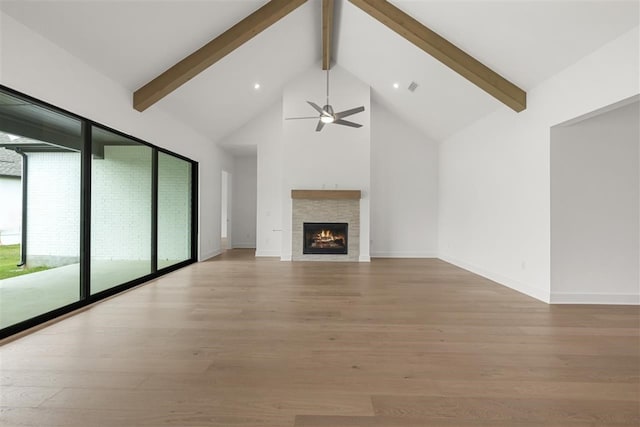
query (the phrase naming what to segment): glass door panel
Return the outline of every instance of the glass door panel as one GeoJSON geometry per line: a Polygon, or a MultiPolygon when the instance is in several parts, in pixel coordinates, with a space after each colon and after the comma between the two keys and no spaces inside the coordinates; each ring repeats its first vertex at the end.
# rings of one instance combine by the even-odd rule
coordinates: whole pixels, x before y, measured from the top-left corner
{"type": "Polygon", "coordinates": [[[167,267],[191,258],[191,208],[192,204],[191,163],[173,156],[160,152],[158,156],[158,269],[167,267]]]}
{"type": "Polygon", "coordinates": [[[81,144],[81,121],[4,92],[0,92],[0,329],[10,326],[79,301],[80,297],[79,260],[80,252],[81,144]]]}
{"type": "Polygon", "coordinates": [[[151,259],[152,203],[152,148],[133,140],[95,126],[92,130],[91,196],[91,295],[152,273],[151,259]]]}

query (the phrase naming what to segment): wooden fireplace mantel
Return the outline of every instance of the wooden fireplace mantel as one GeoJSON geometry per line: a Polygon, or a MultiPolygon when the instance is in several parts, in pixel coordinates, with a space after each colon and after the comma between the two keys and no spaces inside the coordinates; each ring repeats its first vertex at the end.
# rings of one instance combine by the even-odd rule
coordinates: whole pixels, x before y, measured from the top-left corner
{"type": "Polygon", "coordinates": [[[361,190],[291,190],[291,199],[329,200],[361,199],[361,190]]]}

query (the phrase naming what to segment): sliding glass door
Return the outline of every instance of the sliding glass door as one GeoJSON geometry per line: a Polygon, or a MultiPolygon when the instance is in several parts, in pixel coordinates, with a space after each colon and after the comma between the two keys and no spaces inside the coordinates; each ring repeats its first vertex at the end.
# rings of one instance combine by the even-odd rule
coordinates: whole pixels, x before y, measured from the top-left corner
{"type": "Polygon", "coordinates": [[[197,164],[190,160],[6,88],[0,86],[0,338],[23,330],[195,261],[195,217],[197,164]]]}

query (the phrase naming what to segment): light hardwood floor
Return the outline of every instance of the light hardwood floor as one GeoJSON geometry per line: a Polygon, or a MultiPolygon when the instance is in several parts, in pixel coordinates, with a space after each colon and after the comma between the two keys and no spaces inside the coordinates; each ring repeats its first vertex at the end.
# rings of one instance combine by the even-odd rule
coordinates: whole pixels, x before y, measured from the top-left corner
{"type": "Polygon", "coordinates": [[[1,379],[0,426],[86,426],[367,427],[577,426],[640,426],[640,311],[639,307],[593,306],[549,306],[438,260],[375,260],[371,263],[295,263],[253,259],[251,250],[231,250],[214,260],[190,266],[0,347],[1,379]]]}

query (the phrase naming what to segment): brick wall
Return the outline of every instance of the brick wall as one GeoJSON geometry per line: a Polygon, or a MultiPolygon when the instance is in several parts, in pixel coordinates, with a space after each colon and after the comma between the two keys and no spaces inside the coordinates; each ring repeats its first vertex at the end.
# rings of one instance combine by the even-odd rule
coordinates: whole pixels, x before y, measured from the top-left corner
{"type": "MultiPolygon", "coordinates": [[[[103,159],[92,160],[92,232],[92,259],[149,260],[151,248],[151,149],[143,146],[106,146],[103,159]]],[[[29,265],[43,265],[56,266],[77,262],[79,258],[80,202],[80,155],[76,153],[33,153],[29,155],[28,180],[28,240],[27,245],[29,265]]],[[[159,158],[159,237],[159,260],[183,260],[189,257],[191,241],[188,228],[191,213],[190,164],[161,154],[159,158]]]]}
{"type": "Polygon", "coordinates": [[[0,244],[5,245],[20,243],[21,236],[22,191],[21,178],[12,176],[0,176],[0,244]]]}
{"type": "Polygon", "coordinates": [[[92,164],[92,225],[91,230],[92,248],[92,259],[149,260],[151,249],[151,148],[144,146],[105,146],[104,159],[93,159],[92,164]]]}
{"type": "Polygon", "coordinates": [[[57,266],[77,262],[79,257],[80,203],[80,155],[76,153],[29,153],[28,158],[27,217],[27,261],[30,266],[39,265],[57,266]]]}

